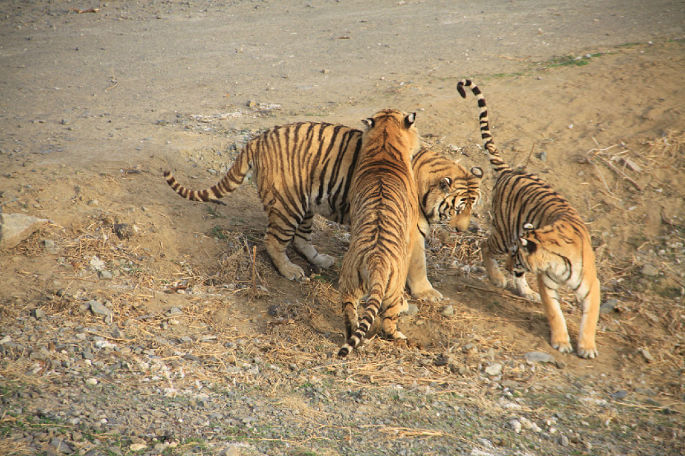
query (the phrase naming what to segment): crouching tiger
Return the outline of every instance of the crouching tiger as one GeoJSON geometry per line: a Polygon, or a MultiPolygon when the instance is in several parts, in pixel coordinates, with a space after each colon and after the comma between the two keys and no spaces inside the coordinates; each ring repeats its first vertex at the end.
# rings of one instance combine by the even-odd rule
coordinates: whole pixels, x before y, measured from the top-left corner
{"type": "Polygon", "coordinates": [[[537,301],[542,300],[551,329],[551,346],[564,353],[573,351],[564,317],[560,307],[558,287],[563,284],[572,289],[578,302],[582,307],[582,314],[577,352],[582,358],[595,358],[598,354],[595,342],[595,333],[599,315],[600,289],[589,232],[576,210],[561,196],[534,174],[513,170],[503,161],[490,133],[486,102],[479,88],[469,80],[463,80],[456,85],[461,97],[466,97],[464,87],[469,87],[477,98],[480,109],[480,128],[483,141],[496,176],[492,199],[492,209],[494,230],[482,249],[483,257],[488,276],[492,283],[500,287],[506,286],[507,280],[497,267],[494,255],[508,255],[507,267],[513,271],[516,290],[520,295],[537,301]],[[540,294],[535,293],[528,285],[524,275],[525,270],[536,274],[540,294]]]}
{"type": "MultiPolygon", "coordinates": [[[[318,214],[338,223],[349,224],[349,190],[352,174],[361,147],[362,131],[344,126],[325,123],[304,122],[274,127],[253,138],[246,144],[225,176],[215,186],[202,190],[193,190],[180,185],[169,170],[164,173],[167,183],[181,196],[187,199],[224,204],[218,200],[236,189],[243,181],[249,170],[253,168],[258,192],[268,219],[265,240],[266,249],[278,271],[289,280],[304,278],[304,271],[287,257],[286,249],[291,240],[296,249],[311,263],[321,267],[329,267],[335,262],[332,257],[319,253],[311,243],[313,215],[318,214]]],[[[413,159],[413,170],[419,185],[421,210],[418,226],[419,234],[425,238],[431,223],[449,223],[455,228],[462,230],[468,227],[472,209],[478,200],[482,169],[475,167],[469,170],[433,151],[422,149],[413,159]]],[[[413,297],[433,301],[443,296],[432,287],[427,277],[423,242],[418,242],[411,254],[411,266],[406,282],[413,297]]]]}
{"type": "Polygon", "coordinates": [[[419,136],[415,124],[415,114],[406,115],[396,110],[383,110],[366,120],[367,130],[363,135],[361,150],[353,172],[350,190],[350,246],[343,259],[339,282],[346,333],[346,343],[340,348],[338,355],[343,358],[359,345],[369,330],[378,314],[382,315],[382,331],[385,336],[392,339],[402,339],[406,338],[397,328],[397,320],[401,311],[405,309],[404,286],[409,266],[408,257],[413,247],[419,240],[415,228],[419,214],[417,189],[411,166],[411,157],[419,147],[419,136]],[[364,294],[367,300],[362,318],[358,322],[357,305],[364,294]]]}

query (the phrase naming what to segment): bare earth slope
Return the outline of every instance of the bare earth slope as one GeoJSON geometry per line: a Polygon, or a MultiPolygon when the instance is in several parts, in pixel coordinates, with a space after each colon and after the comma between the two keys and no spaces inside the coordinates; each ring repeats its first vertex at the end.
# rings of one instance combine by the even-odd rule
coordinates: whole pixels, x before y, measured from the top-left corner
{"type": "MultiPolygon", "coordinates": [[[[360,1],[106,2],[15,2],[0,4],[0,201],[2,212],[27,214],[51,220],[20,244],[0,251],[0,454],[455,455],[677,455],[685,452],[683,371],[685,180],[685,59],[683,2],[484,2],[360,1]],[[488,99],[494,136],[509,163],[537,172],[570,200],[588,223],[597,254],[604,299],[598,334],[599,359],[589,361],[555,352],[548,343],[548,326],[541,306],[489,286],[481,264],[479,244],[489,233],[488,201],[492,182],[488,177],[471,231],[460,235],[435,226],[427,244],[429,277],[448,300],[437,304],[420,303],[399,324],[412,343],[398,346],[375,338],[343,363],[334,357],[343,335],[336,285],[340,261],[331,270],[314,271],[292,251],[289,255],[312,275],[300,285],[281,279],[270,262],[261,242],[266,220],[253,185],[247,182],[219,207],[182,200],[166,186],[160,171],[171,167],[181,181],[199,188],[212,183],[229,167],[242,143],[261,129],[297,120],[323,120],[351,125],[385,106],[417,111],[420,130],[429,144],[467,165],[490,169],[481,151],[475,99],[460,99],[454,85],[463,77],[474,77],[488,99]],[[546,362],[532,360],[531,352],[547,353],[546,362]]],[[[345,228],[317,219],[315,241],[321,251],[341,258],[347,247],[345,228]]],[[[563,307],[574,343],[581,313],[568,296],[563,307]]]]}

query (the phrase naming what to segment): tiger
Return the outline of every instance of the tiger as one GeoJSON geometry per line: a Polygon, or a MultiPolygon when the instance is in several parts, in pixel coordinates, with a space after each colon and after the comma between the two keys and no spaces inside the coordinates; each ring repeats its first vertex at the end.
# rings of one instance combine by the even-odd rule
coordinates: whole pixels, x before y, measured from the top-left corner
{"type": "Polygon", "coordinates": [[[420,138],[415,123],[416,113],[406,114],[396,110],[386,109],[365,120],[367,128],[362,137],[362,147],[352,175],[350,186],[350,245],[343,258],[339,280],[339,284],[346,334],[346,341],[337,354],[342,359],[361,343],[378,314],[382,313],[381,331],[388,339],[407,339],[397,328],[399,313],[407,308],[404,287],[409,267],[409,256],[414,246],[419,240],[416,226],[419,219],[418,194],[411,164],[412,155],[420,148],[420,138]],[[367,298],[362,318],[358,322],[357,305],[363,295],[367,298]]]}
{"type": "Polygon", "coordinates": [[[562,353],[573,352],[565,320],[560,307],[558,288],[563,284],[571,289],[582,309],[577,351],[579,357],[591,359],[598,355],[595,339],[595,334],[599,316],[600,298],[600,286],[589,231],[576,210],[567,201],[536,175],[510,168],[502,158],[494,143],[489,126],[488,114],[485,99],[480,90],[470,79],[459,81],[456,89],[462,97],[466,97],[465,87],[470,87],[480,107],[480,125],[481,135],[496,177],[492,195],[493,232],[482,247],[482,254],[489,279],[495,286],[506,287],[507,280],[497,267],[495,255],[507,255],[507,267],[512,273],[517,294],[532,300],[542,301],[550,327],[551,345],[562,353]],[[540,294],[534,292],[527,283],[524,274],[526,270],[535,273],[540,294]]]}
{"type": "MultiPolygon", "coordinates": [[[[338,223],[349,225],[349,188],[353,171],[361,147],[362,131],[345,126],[321,122],[299,122],[271,128],[247,142],[224,177],[212,187],[202,190],[191,190],[178,183],[170,171],[164,171],[166,182],[181,196],[190,200],[224,204],[220,199],[237,188],[243,181],[249,170],[253,168],[258,192],[268,219],[265,240],[266,250],[281,275],[290,280],[298,280],[306,277],[301,267],[291,262],[285,251],[290,242],[310,263],[323,268],[331,267],[335,261],[333,257],[318,252],[311,242],[313,216],[317,214],[338,223]]],[[[420,190],[420,218],[417,228],[424,239],[431,224],[448,223],[458,230],[464,230],[468,227],[473,208],[479,201],[482,169],[478,167],[467,168],[427,148],[422,148],[413,158],[413,168],[420,190]]],[[[407,284],[412,297],[433,302],[442,299],[442,294],[434,289],[427,277],[423,242],[418,242],[412,254],[411,268],[407,278],[407,284]]]]}

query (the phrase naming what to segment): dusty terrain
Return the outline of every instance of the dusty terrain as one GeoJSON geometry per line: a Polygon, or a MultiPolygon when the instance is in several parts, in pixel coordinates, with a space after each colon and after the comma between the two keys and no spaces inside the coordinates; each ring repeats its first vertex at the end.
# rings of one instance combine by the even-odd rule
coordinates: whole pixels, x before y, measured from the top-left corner
{"type": "MultiPolygon", "coordinates": [[[[339,2],[70,2],[2,2],[0,8],[0,202],[3,212],[33,215],[51,220],[17,246],[0,251],[0,454],[37,454],[538,455],[677,455],[685,452],[683,371],[685,180],[685,55],[683,2],[572,3],[522,2],[339,2]],[[336,285],[338,270],[312,271],[307,283],[291,283],[277,275],[261,243],[266,220],[253,185],[247,182],[219,207],[182,200],[165,185],[160,171],[171,167],[181,181],[198,188],[212,183],[228,168],[244,141],[265,127],[297,120],[324,120],[358,126],[360,119],[386,106],[415,111],[426,142],[463,163],[490,169],[480,147],[475,99],[462,100],[453,88],[461,77],[474,77],[488,98],[494,136],[510,163],[537,172],[570,200],[588,223],[597,254],[604,297],[598,333],[599,358],[590,361],[555,352],[548,343],[548,328],[542,307],[487,284],[478,247],[489,231],[489,176],[470,232],[460,235],[435,226],[428,245],[429,278],[448,299],[438,304],[418,303],[399,323],[413,343],[406,347],[374,339],[343,363],[333,356],[343,339],[336,285]],[[532,351],[552,355],[546,362],[532,360],[532,351]]],[[[341,258],[346,248],[345,228],[318,219],[315,242],[321,251],[341,258]]],[[[569,298],[563,307],[574,343],[581,315],[569,298]]],[[[309,266],[293,252],[289,253],[302,267],[309,266]]]]}

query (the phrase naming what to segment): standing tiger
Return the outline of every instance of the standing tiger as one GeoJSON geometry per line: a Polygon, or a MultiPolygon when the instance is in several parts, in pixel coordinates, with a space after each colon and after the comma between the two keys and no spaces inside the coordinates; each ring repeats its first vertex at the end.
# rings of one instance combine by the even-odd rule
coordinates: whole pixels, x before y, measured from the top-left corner
{"type": "MultiPolygon", "coordinates": [[[[311,263],[321,267],[330,267],[335,260],[327,255],[318,253],[311,242],[312,222],[315,213],[339,223],[349,224],[349,188],[352,174],[361,146],[362,131],[344,126],[325,123],[303,122],[274,127],[264,132],[247,143],[226,175],[215,186],[202,190],[193,190],[179,185],[169,170],[164,173],[167,182],[180,196],[195,201],[204,201],[223,204],[218,200],[236,189],[243,181],[248,171],[253,167],[258,191],[268,218],[265,246],[275,266],[283,276],[291,280],[305,277],[303,269],[290,261],[286,254],[287,245],[292,241],[296,249],[311,263]]],[[[413,163],[414,174],[419,184],[421,211],[418,226],[421,236],[426,237],[430,223],[444,223],[448,221],[456,228],[462,230],[468,227],[472,208],[478,200],[482,169],[475,167],[468,171],[460,165],[430,150],[422,149],[415,157],[413,163]]],[[[407,281],[411,294],[418,299],[437,300],[443,296],[427,280],[423,241],[419,242],[412,253],[411,266],[407,281]]]]}
{"type": "Polygon", "coordinates": [[[563,284],[572,289],[578,302],[583,307],[577,353],[582,358],[595,358],[598,354],[595,342],[595,333],[599,315],[600,297],[600,286],[589,232],[576,210],[561,196],[534,174],[513,170],[503,161],[490,133],[488,116],[485,99],[478,87],[469,80],[461,80],[456,87],[462,97],[466,97],[464,87],[469,87],[477,98],[480,109],[480,128],[483,141],[496,176],[492,199],[492,207],[494,231],[483,247],[483,257],[488,276],[492,283],[500,287],[506,286],[507,280],[497,267],[494,255],[508,254],[508,268],[514,272],[514,284],[519,295],[538,301],[542,300],[551,329],[551,345],[562,353],[573,352],[564,317],[560,307],[558,287],[563,284]],[[540,294],[535,293],[528,285],[524,275],[525,270],[536,274],[540,294]]]}
{"type": "Polygon", "coordinates": [[[350,189],[350,246],[343,259],[339,282],[346,333],[346,343],[339,349],[338,356],[345,357],[362,342],[379,312],[383,317],[381,326],[383,334],[390,339],[407,339],[397,328],[399,313],[406,308],[404,287],[409,267],[409,256],[415,244],[420,241],[416,228],[419,216],[417,187],[413,175],[411,161],[412,156],[419,148],[420,139],[415,124],[415,114],[405,114],[395,110],[383,110],[366,120],[367,130],[363,133],[361,150],[353,171],[350,189]],[[357,305],[362,296],[366,296],[365,312],[358,322],[357,305]]]}

